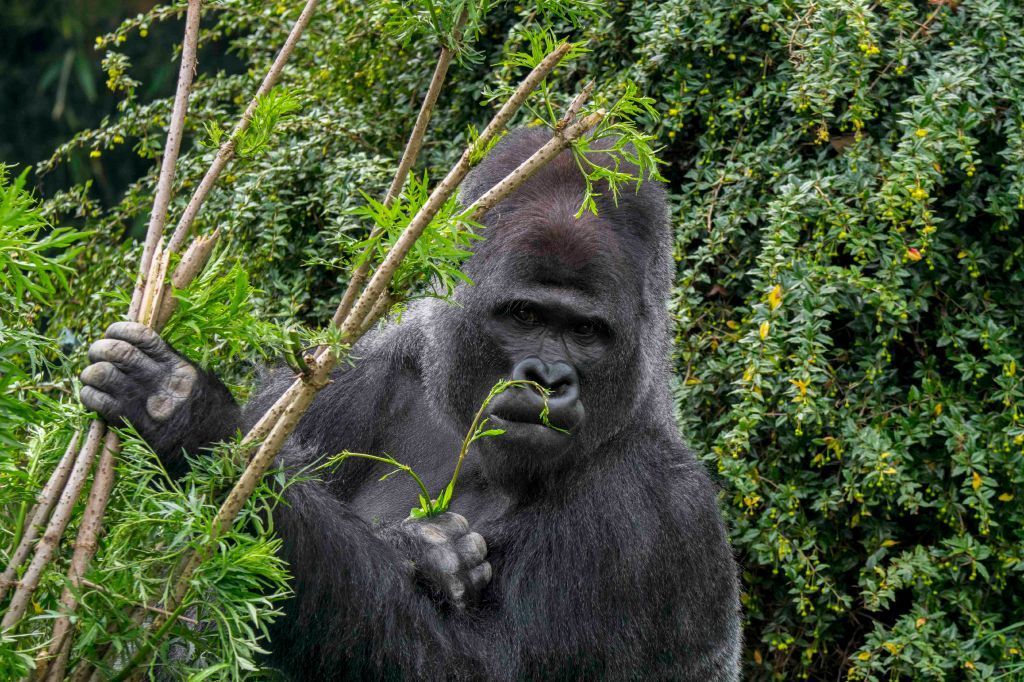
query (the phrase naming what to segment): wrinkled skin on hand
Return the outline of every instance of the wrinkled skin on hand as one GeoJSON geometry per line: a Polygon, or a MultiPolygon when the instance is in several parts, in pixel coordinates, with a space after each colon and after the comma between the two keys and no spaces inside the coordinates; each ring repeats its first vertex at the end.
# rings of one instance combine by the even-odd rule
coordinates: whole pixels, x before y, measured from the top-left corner
{"type": "Polygon", "coordinates": [[[435,517],[421,520],[407,519],[390,530],[391,541],[401,548],[410,561],[408,568],[419,584],[440,603],[462,610],[476,602],[492,576],[491,565],[486,561],[487,545],[480,533],[470,531],[469,522],[459,514],[448,512],[435,517]]]}
{"type": "Polygon", "coordinates": [[[200,446],[230,437],[237,427],[240,411],[223,384],[179,354],[150,328],[135,322],[116,322],[107,329],[105,337],[93,343],[87,352],[90,363],[80,375],[83,385],[80,395],[82,403],[112,424],[130,423],[160,456],[169,473],[179,475],[184,472],[181,450],[192,451],[200,446]]]}

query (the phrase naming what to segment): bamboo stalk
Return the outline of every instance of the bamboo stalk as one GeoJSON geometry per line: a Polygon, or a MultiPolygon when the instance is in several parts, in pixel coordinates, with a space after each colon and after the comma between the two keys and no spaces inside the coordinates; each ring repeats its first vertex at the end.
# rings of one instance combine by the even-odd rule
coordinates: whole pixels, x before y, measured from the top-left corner
{"type": "Polygon", "coordinates": [[[69,583],[64,589],[60,600],[62,615],[55,621],[50,645],[45,655],[37,660],[37,678],[58,682],[63,679],[72,645],[70,614],[77,608],[76,592],[81,587],[84,574],[96,551],[102,519],[113,488],[115,460],[121,446],[118,436],[115,432],[107,431],[103,450],[94,477],[94,484],[90,492],[77,537],[68,575],[69,583]],[[46,666],[47,659],[53,660],[46,666]]]}
{"type": "Polygon", "coordinates": [[[0,578],[0,601],[4,598],[10,586],[14,584],[17,576],[17,570],[27,557],[31,547],[46,524],[51,512],[57,501],[60,492],[64,488],[75,462],[81,432],[75,432],[72,437],[60,461],[42,490],[37,496],[37,502],[28,515],[30,520],[19,543],[12,553],[10,563],[0,578]]]}
{"type": "Polygon", "coordinates": [[[84,485],[93,461],[106,432],[106,425],[98,420],[92,423],[84,444],[76,459],[66,484],[54,509],[44,534],[37,544],[35,553],[11,600],[0,626],[4,630],[11,628],[19,622],[30,604],[32,595],[38,585],[44,569],[55,552],[72,514],[73,509],[84,485]]]}
{"type": "Polygon", "coordinates": [[[573,46],[564,42],[543,59],[520,84],[516,90],[495,115],[476,141],[465,150],[457,163],[431,194],[427,201],[405,229],[348,313],[339,305],[331,322],[342,329],[343,336],[350,335],[357,330],[383,291],[398,265],[404,258],[413,244],[471,169],[471,157],[476,149],[485,148],[491,141],[507,124],[529,95],[557,65],[573,46]]]}
{"type": "MultiPolygon", "coordinates": [[[[428,122],[439,95],[453,56],[452,52],[447,46],[443,46],[440,52],[438,61],[412,131],[406,145],[396,173],[383,202],[389,209],[400,196],[409,173],[422,147],[428,122]]],[[[352,275],[343,295],[336,317],[343,319],[347,316],[369,273],[371,266],[370,252],[373,247],[374,241],[380,234],[380,228],[375,226],[370,235],[370,243],[363,255],[363,260],[352,275]]]]}
{"type": "Polygon", "coordinates": [[[202,0],[189,0],[188,5],[177,86],[153,207],[151,213],[137,281],[128,315],[129,319],[137,319],[138,309],[148,281],[146,277],[156,247],[162,236],[167,217],[169,204],[173,193],[173,182],[194,75],[196,70],[198,37],[202,0]]]}
{"type": "Polygon", "coordinates": [[[226,166],[234,157],[238,140],[250,126],[253,116],[260,101],[278,82],[284,67],[312,17],[318,0],[308,0],[257,91],[228,138],[220,147],[211,165],[193,194],[171,237],[167,247],[167,252],[174,253],[181,248],[206,198],[226,166]]]}

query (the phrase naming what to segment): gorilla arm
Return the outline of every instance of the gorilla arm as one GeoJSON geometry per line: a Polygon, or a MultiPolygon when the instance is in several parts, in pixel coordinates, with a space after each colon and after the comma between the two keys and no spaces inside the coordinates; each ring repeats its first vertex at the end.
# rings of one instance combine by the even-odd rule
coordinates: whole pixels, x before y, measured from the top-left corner
{"type": "MultiPolygon", "coordinates": [[[[274,510],[274,524],[283,544],[280,555],[289,563],[294,595],[283,604],[284,613],[270,628],[273,653],[270,663],[295,679],[317,679],[330,669],[344,679],[444,678],[457,672],[452,666],[466,666],[478,648],[470,644],[468,628],[458,626],[459,614],[438,604],[429,591],[420,590],[417,570],[431,564],[440,571],[448,569],[430,555],[433,547],[475,547],[453,555],[452,578],[490,572],[476,534],[468,533],[465,520],[450,514],[432,521],[407,523],[378,530],[356,515],[321,482],[306,481],[292,485],[285,492],[285,501],[274,510]],[[419,533],[446,537],[441,543],[416,542],[419,533]]],[[[477,582],[474,589],[483,588],[483,582],[477,582]]]]}
{"type": "Polygon", "coordinates": [[[656,575],[682,575],[682,580],[662,581],[662,606],[665,610],[666,629],[676,631],[675,650],[672,655],[657,660],[666,665],[663,672],[666,677],[688,682],[737,682],[740,678],[740,655],[742,644],[738,575],[716,500],[716,489],[703,467],[688,450],[677,444],[668,448],[675,455],[664,467],[672,472],[667,478],[668,485],[660,491],[658,508],[666,510],[665,538],[659,545],[656,575]]]}

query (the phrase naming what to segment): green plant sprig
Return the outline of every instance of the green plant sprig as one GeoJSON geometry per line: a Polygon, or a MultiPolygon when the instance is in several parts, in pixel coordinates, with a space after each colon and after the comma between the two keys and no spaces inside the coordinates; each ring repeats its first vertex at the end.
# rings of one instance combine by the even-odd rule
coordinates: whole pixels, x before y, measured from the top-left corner
{"type": "Polygon", "coordinates": [[[333,468],[350,458],[358,458],[387,464],[395,468],[382,476],[379,480],[384,481],[399,472],[404,472],[412,478],[420,489],[418,497],[419,505],[410,510],[409,519],[419,519],[435,517],[448,511],[464,460],[472,443],[480,439],[499,436],[505,433],[504,429],[487,428],[488,419],[482,416],[492,400],[505,391],[513,387],[525,387],[535,389],[543,397],[543,405],[539,417],[544,426],[563,433],[569,433],[564,429],[553,425],[549,420],[549,409],[548,400],[550,390],[533,381],[525,380],[508,380],[502,379],[495,384],[478,409],[461,445],[453,474],[449,482],[435,498],[431,498],[429,490],[419,475],[409,465],[399,462],[391,454],[375,455],[346,451],[327,460],[320,468],[333,468]]]}

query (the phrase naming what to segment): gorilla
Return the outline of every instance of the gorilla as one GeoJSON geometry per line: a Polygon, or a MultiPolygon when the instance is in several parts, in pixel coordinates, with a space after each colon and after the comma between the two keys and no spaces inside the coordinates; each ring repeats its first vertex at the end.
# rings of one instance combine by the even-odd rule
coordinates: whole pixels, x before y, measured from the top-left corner
{"type": "MultiPolygon", "coordinates": [[[[463,269],[474,284],[458,286],[451,302],[426,298],[411,305],[399,322],[382,325],[354,345],[351,362],[336,370],[287,443],[277,463],[288,471],[308,467],[340,452],[387,453],[416,470],[432,492],[447,484],[462,440],[480,403],[500,378],[531,380],[549,389],[549,429],[539,418],[544,399],[532,390],[512,388],[491,401],[485,416],[505,434],[477,441],[465,461],[450,512],[428,520],[406,519],[418,490],[411,480],[378,480],[390,467],[366,460],[349,460],[318,478],[289,485],[273,514],[295,590],[271,630],[269,664],[290,679],[605,679],[738,680],[741,635],[737,572],[709,475],[680,440],[670,398],[667,300],[674,270],[665,192],[654,182],[643,182],[614,198],[605,186],[597,215],[576,216],[586,185],[573,156],[566,151],[486,215],[483,236],[463,269]]],[[[265,372],[261,387],[243,411],[220,381],[181,356],[151,330],[121,321],[91,346],[80,399],[106,419],[130,421],[157,452],[172,476],[185,472],[184,452],[195,452],[252,425],[294,379],[288,368],[265,372]]],[[[459,198],[465,206],[474,201],[549,139],[546,131],[513,130],[466,179],[459,198]]]]}

